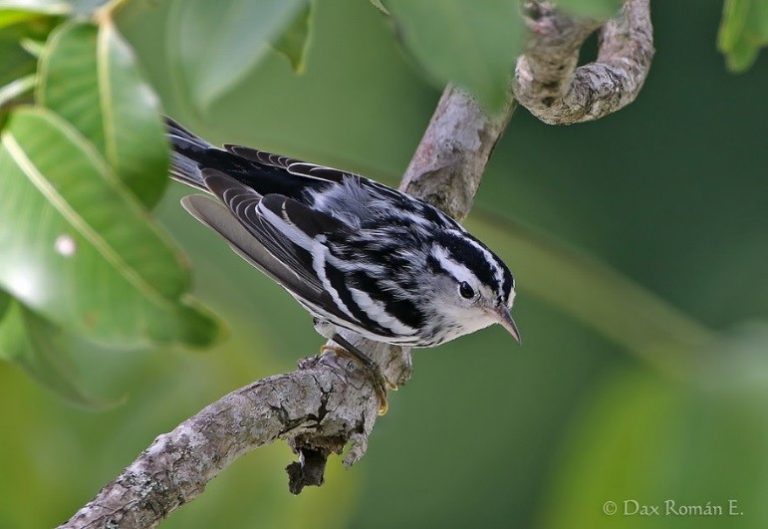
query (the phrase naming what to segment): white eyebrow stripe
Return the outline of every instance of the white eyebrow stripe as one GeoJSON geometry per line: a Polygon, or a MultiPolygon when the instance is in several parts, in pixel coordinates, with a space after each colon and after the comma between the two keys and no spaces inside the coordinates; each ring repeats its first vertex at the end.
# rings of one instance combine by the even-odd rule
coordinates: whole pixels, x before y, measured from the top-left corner
{"type": "Polygon", "coordinates": [[[503,285],[504,281],[504,273],[496,257],[485,247],[470,237],[467,237],[457,230],[450,230],[456,235],[464,239],[481,252],[486,259],[491,264],[494,269],[494,276],[499,286],[503,285]]]}
{"type": "Polygon", "coordinates": [[[432,254],[446,271],[453,276],[457,282],[461,282],[465,281],[475,286],[479,281],[477,277],[465,266],[451,258],[447,250],[443,246],[435,245],[432,250],[432,254]]]}

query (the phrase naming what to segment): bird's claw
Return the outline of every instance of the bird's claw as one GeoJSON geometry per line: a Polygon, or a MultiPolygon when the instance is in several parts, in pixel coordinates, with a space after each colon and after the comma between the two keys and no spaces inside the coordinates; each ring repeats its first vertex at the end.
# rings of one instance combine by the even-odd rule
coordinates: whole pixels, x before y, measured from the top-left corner
{"type": "Polygon", "coordinates": [[[397,386],[388,381],[379,368],[371,359],[362,353],[358,352],[353,352],[342,346],[325,344],[321,349],[321,354],[331,353],[357,361],[364,369],[369,376],[379,401],[378,416],[386,415],[389,409],[388,400],[388,389],[397,390],[397,386]],[[361,358],[358,354],[359,353],[365,358],[361,358]]]}

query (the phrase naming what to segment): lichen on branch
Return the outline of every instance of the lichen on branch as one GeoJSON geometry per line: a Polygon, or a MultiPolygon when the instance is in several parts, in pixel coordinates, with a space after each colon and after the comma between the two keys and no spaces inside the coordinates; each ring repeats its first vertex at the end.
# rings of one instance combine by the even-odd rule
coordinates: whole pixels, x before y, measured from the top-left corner
{"type": "Polygon", "coordinates": [[[654,52],[649,0],[627,0],[618,15],[604,23],[591,19],[572,17],[558,10],[552,2],[527,1],[525,5],[525,19],[530,35],[525,53],[517,61],[513,87],[517,101],[539,119],[549,124],[565,125],[598,119],[616,111],[634,101],[647,77],[654,52]],[[587,36],[599,30],[599,48],[597,60],[578,67],[579,52],[587,36]]]}

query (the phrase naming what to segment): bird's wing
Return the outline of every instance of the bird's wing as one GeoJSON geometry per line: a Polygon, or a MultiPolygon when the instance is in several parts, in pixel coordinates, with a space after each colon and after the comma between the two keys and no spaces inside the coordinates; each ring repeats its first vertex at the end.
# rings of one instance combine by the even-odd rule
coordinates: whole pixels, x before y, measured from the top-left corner
{"type": "Polygon", "coordinates": [[[209,190],[220,199],[221,204],[201,196],[195,196],[185,199],[184,205],[194,216],[222,235],[238,254],[262,270],[297,297],[336,319],[359,325],[359,321],[335,302],[325,274],[328,250],[325,244],[328,236],[337,237],[351,231],[347,225],[328,215],[312,210],[297,201],[281,195],[267,195],[262,197],[251,188],[220,172],[205,169],[202,176],[209,190]]]}
{"type": "Polygon", "coordinates": [[[224,145],[225,150],[242,158],[261,165],[283,170],[293,175],[301,177],[337,183],[341,183],[345,176],[349,176],[353,174],[342,170],[307,162],[281,155],[239,145],[229,144],[224,145]]]}
{"type": "MultiPolygon", "coordinates": [[[[405,194],[388,186],[354,173],[299,160],[285,156],[234,144],[225,144],[224,148],[229,153],[260,166],[270,168],[283,175],[296,176],[302,184],[301,190],[314,189],[321,193],[328,188],[326,183],[343,184],[345,180],[369,192],[356,195],[357,203],[347,203],[346,207],[355,216],[365,218],[370,214],[379,215],[380,211],[374,212],[363,199],[371,199],[378,204],[382,204],[382,199],[390,204],[389,213],[399,210],[404,218],[410,218],[417,221],[421,219],[436,223],[442,227],[449,227],[464,231],[459,223],[441,210],[405,194]]],[[[294,194],[294,198],[305,199],[294,194]]],[[[287,195],[288,191],[279,191],[287,195]]]]}
{"type": "Polygon", "coordinates": [[[184,207],[192,216],[218,233],[228,242],[233,251],[294,294],[307,299],[319,299],[322,293],[319,289],[303,280],[291,269],[277,259],[241,224],[237,221],[226,207],[214,199],[204,195],[191,195],[183,198],[181,202],[184,207]]]}

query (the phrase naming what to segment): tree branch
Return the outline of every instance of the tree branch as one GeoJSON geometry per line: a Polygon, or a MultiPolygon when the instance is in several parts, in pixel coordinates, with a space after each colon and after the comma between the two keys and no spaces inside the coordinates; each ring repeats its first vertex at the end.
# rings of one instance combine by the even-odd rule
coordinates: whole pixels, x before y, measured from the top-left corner
{"type": "Polygon", "coordinates": [[[525,6],[525,19],[531,33],[525,54],[518,59],[513,87],[517,101],[545,123],[563,125],[598,119],[618,110],[635,100],[647,76],[654,52],[649,0],[627,0],[618,16],[605,23],[600,30],[599,51],[597,61],[577,68],[580,47],[587,37],[601,26],[600,21],[573,18],[558,11],[551,2],[528,1],[525,6]]]}
{"type": "MultiPolygon", "coordinates": [[[[357,363],[329,353],[301,361],[297,371],[264,379],[230,393],[182,423],[171,432],[161,435],[93,499],[59,528],[153,528],[174,510],[202,493],[207,483],[237,458],[250,450],[281,439],[286,440],[301,458],[288,467],[290,491],[298,494],[304,486],[322,484],[326,458],[350,445],[344,464],[351,465],[363,456],[376,419],[379,403],[370,381],[357,363]]],[[[445,91],[403,180],[402,190],[427,200],[458,218],[467,216],[487,161],[514,110],[511,95],[501,114],[492,118],[485,115],[473,98],[463,91],[449,86],[445,91]]],[[[395,385],[403,385],[411,376],[410,350],[375,343],[348,335],[348,339],[364,351],[381,366],[384,376],[395,385]]]]}
{"type": "Polygon", "coordinates": [[[448,85],[444,91],[427,129],[402,180],[400,190],[424,199],[459,220],[463,220],[471,209],[474,197],[493,149],[508,123],[515,106],[510,93],[500,113],[493,117],[486,115],[475,100],[463,90],[448,85]]]}

